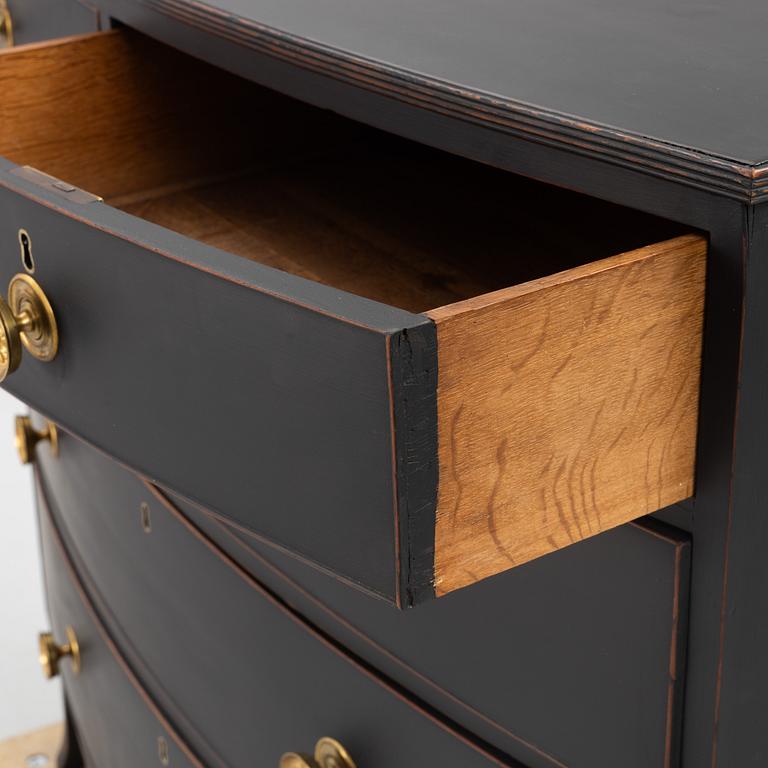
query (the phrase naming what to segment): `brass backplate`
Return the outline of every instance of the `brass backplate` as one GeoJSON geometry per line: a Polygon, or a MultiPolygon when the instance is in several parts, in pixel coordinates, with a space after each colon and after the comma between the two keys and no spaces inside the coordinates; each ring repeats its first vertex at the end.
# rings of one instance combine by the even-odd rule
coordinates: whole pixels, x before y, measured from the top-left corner
{"type": "Polygon", "coordinates": [[[22,349],[20,335],[18,331],[17,322],[9,306],[0,298],[0,382],[17,369],[21,361],[22,349]]]}
{"type": "Polygon", "coordinates": [[[354,762],[344,747],[336,740],[325,736],[318,741],[315,748],[314,757],[292,752],[283,755],[279,764],[279,768],[357,768],[354,762]]]}
{"type": "Polygon", "coordinates": [[[34,278],[27,274],[17,274],[11,280],[8,290],[8,304],[17,322],[24,321],[20,326],[20,337],[25,348],[37,359],[44,362],[52,361],[58,352],[59,340],[58,325],[51,305],[43,290],[34,278]]]}

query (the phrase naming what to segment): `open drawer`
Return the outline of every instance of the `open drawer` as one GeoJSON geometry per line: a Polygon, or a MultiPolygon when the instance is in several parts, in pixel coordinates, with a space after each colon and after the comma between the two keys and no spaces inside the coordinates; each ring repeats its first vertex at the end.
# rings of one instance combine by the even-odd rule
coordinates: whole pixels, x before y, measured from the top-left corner
{"type": "Polygon", "coordinates": [[[4,386],[41,412],[144,475],[309,562],[401,606],[441,595],[688,497],[693,489],[706,241],[676,225],[430,150],[281,96],[124,30],[22,48],[1,53],[0,156],[0,280],[30,271],[52,304],[61,337],[57,356],[45,364],[27,355],[4,386]]]}

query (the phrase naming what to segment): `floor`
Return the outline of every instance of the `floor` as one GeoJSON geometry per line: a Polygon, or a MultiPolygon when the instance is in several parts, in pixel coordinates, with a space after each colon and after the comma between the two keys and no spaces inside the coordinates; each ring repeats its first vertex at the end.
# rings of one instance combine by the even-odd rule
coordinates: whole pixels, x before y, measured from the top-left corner
{"type": "Polygon", "coordinates": [[[64,729],[62,724],[55,724],[0,742],[0,768],[54,768],[56,764],[56,756],[63,739],[64,729]]]}

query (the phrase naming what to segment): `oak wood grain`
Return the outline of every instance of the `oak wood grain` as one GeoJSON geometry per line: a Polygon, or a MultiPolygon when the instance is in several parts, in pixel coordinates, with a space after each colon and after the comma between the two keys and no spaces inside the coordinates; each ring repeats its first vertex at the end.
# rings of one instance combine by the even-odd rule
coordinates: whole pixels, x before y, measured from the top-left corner
{"type": "Polygon", "coordinates": [[[106,200],[127,212],[232,253],[290,273],[416,313],[464,300],[680,233],[676,225],[547,186],[373,133],[360,143],[331,147],[295,162],[285,155],[280,163],[224,179],[210,179],[106,200]],[[553,230],[548,221],[551,209],[559,209],[563,226],[553,230]],[[514,198],[518,213],[512,232],[507,202],[514,198]],[[592,221],[605,218],[611,223],[596,230],[592,221]],[[542,237],[548,244],[542,253],[542,237]]]}
{"type": "Polygon", "coordinates": [[[482,293],[494,287],[493,282],[473,271],[471,264],[453,264],[440,253],[391,236],[391,232],[355,215],[354,211],[329,190],[326,177],[310,173],[304,168],[285,168],[274,174],[241,178],[120,204],[123,210],[211,245],[295,275],[415,312],[482,293]]]}
{"type": "Polygon", "coordinates": [[[309,111],[303,105],[145,38],[119,29],[0,51],[0,155],[22,165],[29,165],[107,199],[160,187],[190,183],[190,179],[209,175],[220,176],[253,165],[268,165],[275,160],[274,141],[291,145],[305,130],[318,130],[326,122],[338,123],[337,117],[319,110],[309,111]],[[264,119],[275,112],[281,119],[264,119]]]}
{"type": "Polygon", "coordinates": [[[706,251],[705,239],[691,234],[426,313],[438,324],[438,406],[440,479],[436,520],[435,587],[439,596],[693,495],[706,251]]]}

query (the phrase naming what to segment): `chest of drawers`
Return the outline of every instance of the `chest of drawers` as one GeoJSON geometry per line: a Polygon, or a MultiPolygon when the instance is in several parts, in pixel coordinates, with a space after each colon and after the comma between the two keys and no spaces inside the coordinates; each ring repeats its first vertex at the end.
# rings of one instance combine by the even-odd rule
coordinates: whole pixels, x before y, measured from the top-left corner
{"type": "MultiPolygon", "coordinates": [[[[0,54],[4,97],[0,117],[0,286],[0,373],[5,387],[35,409],[17,428],[21,454],[35,463],[52,623],[45,658],[64,671],[72,740],[68,763],[201,765],[274,765],[353,760],[362,768],[402,765],[646,766],[761,765],[768,676],[759,651],[767,629],[756,608],[764,589],[761,454],[763,430],[761,296],[765,218],[759,68],[737,40],[721,40],[722,14],[691,0],[681,8],[603,4],[581,9],[490,2],[480,7],[379,4],[158,0],[71,0],[50,13],[31,2],[12,27],[19,43],[0,54]],[[110,707],[122,700],[138,735],[127,743],[110,707]],[[320,737],[336,753],[305,758],[320,737]]],[[[744,3],[734,21],[754,34],[768,21],[757,4],[744,3]]]]}

